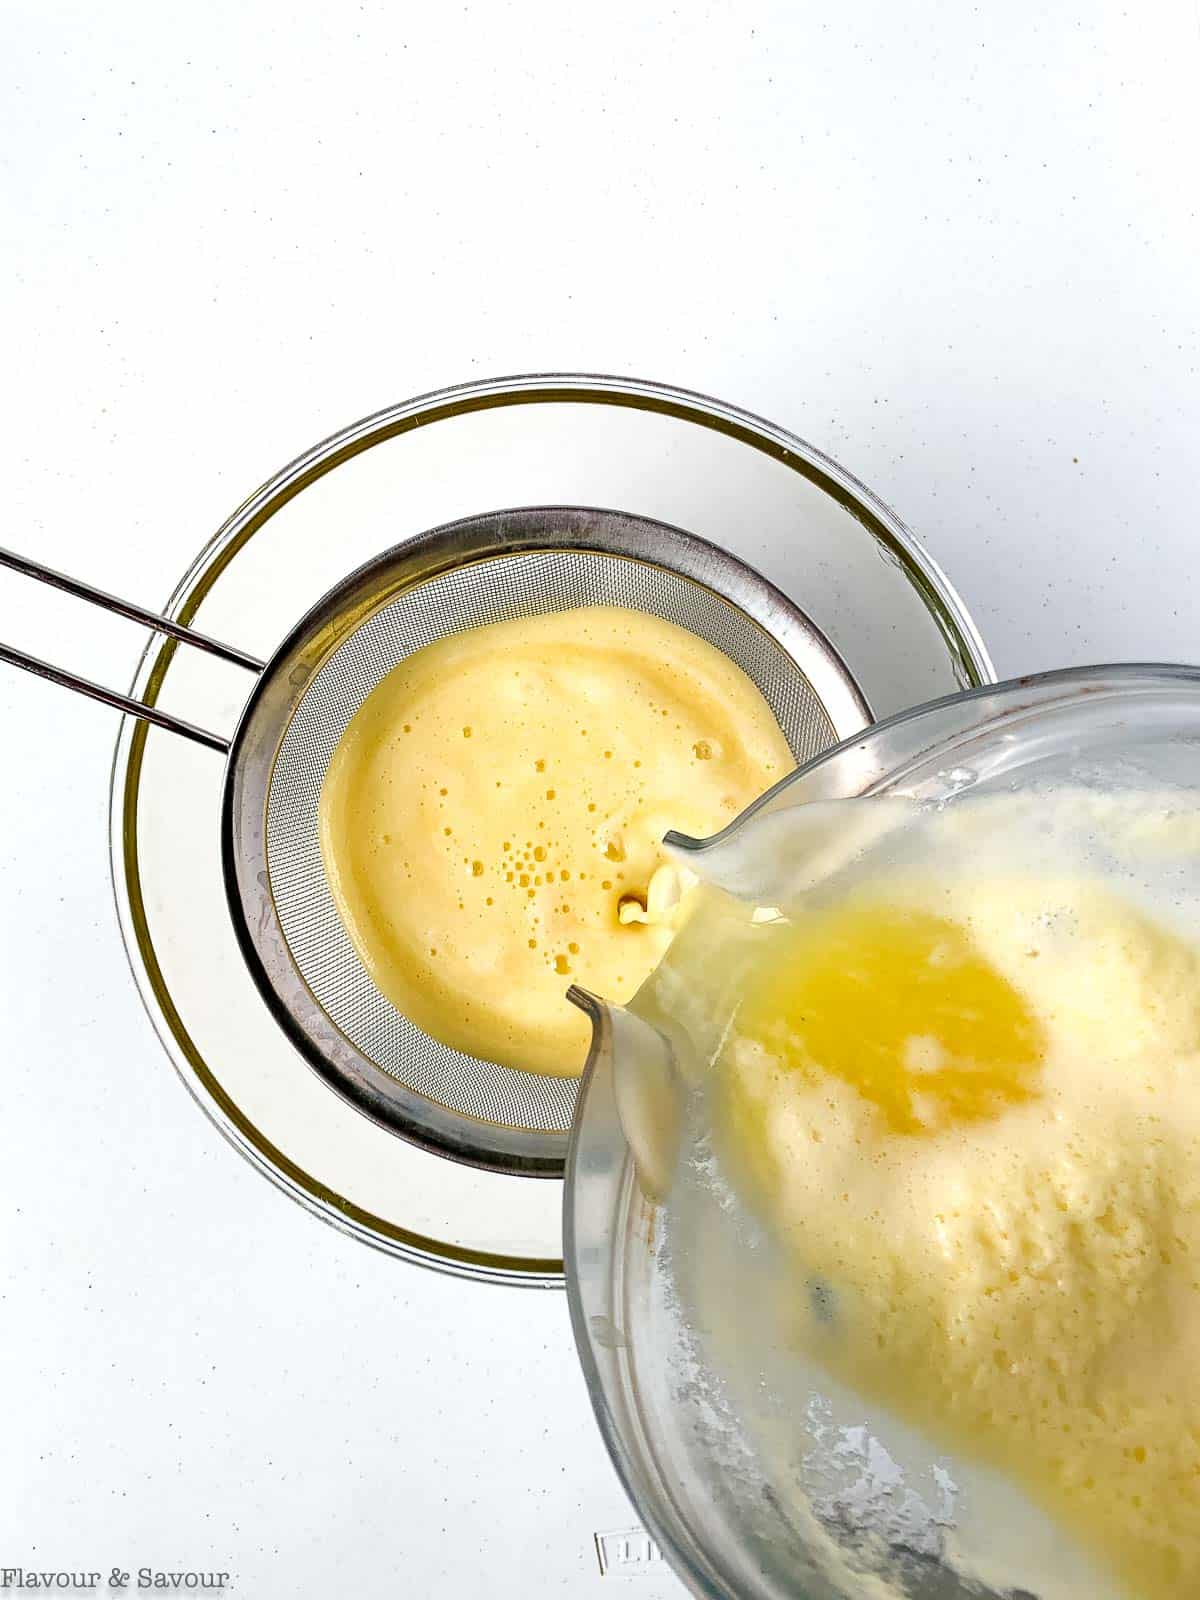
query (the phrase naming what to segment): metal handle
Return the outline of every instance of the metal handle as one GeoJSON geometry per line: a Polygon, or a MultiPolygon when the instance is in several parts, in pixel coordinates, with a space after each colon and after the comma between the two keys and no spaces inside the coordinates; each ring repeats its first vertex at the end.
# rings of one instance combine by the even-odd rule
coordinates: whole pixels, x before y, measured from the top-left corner
{"type": "MultiPolygon", "coordinates": [[[[259,675],[266,664],[228,645],[1,547],[0,565],[59,589],[96,606],[132,620],[259,675]]],[[[114,691],[0,642],[0,660],[225,754],[229,748],[229,740],[130,696],[114,691]]]]}

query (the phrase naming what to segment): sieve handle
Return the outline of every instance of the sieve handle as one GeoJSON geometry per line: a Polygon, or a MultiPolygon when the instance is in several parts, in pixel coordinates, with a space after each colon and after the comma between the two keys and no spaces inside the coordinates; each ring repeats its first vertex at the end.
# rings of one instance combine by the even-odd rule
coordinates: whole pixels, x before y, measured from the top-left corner
{"type": "MultiPolygon", "coordinates": [[[[260,675],[265,663],[219,641],[0,546],[0,565],[157,631],[260,675]]],[[[0,660],[58,684],[224,754],[230,749],[228,739],[134,698],[57,667],[37,657],[0,643],[0,660]]]]}

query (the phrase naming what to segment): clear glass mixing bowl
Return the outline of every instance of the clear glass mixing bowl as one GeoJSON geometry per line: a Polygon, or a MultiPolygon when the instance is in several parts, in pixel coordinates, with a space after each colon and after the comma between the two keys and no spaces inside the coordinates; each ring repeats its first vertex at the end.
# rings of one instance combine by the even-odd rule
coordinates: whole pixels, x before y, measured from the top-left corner
{"type": "MultiPolygon", "coordinates": [[[[165,609],[167,615],[267,660],[310,606],[354,568],[413,536],[456,519],[505,507],[560,505],[613,507],[683,527],[758,570],[802,608],[834,645],[876,717],[995,676],[979,635],[949,582],[891,510],[845,470],[784,429],[716,400],[634,379],[558,374],[479,381],[408,400],[342,430],[283,469],[246,500],[197,557],[165,609]]],[[[111,796],[112,864],[119,919],[134,975],[150,1018],[186,1086],[234,1146],[287,1194],[335,1226],[400,1258],[490,1282],[556,1288],[562,1283],[559,1183],[480,1171],[401,1141],[332,1094],[278,1027],[242,960],[225,903],[218,822],[223,769],[211,753],[126,718],[116,748],[111,796]]],[[[232,731],[248,692],[245,673],[156,638],[148,644],[131,689],[137,697],[205,727],[232,731]]]]}
{"type": "MultiPolygon", "coordinates": [[[[911,1596],[913,1600],[1023,1600],[1062,1593],[1114,1600],[1125,1592],[1012,1486],[965,1461],[950,1458],[892,1417],[876,1413],[795,1356],[773,1347],[752,1279],[736,1273],[753,1222],[718,1203],[684,1237],[641,1195],[617,1114],[612,1075],[612,1017],[601,1007],[567,1163],[563,1245],[574,1332],[596,1415],[619,1476],[670,1564],[697,1596],[754,1599],[911,1596]],[[690,1251],[723,1252],[728,1322],[741,1340],[736,1374],[714,1363],[703,1315],[684,1308],[676,1289],[690,1251]]],[[[981,688],[894,717],[831,751],[781,783],[705,849],[720,850],[748,817],[823,800],[884,793],[953,804],[962,796],[1069,777],[1094,786],[1195,785],[1200,763],[1200,668],[1129,664],[1068,670],[981,688]]]]}

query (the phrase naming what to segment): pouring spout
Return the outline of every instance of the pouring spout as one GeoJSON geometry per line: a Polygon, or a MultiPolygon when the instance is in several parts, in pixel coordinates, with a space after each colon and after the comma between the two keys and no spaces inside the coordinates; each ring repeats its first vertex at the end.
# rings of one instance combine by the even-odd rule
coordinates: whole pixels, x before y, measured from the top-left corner
{"type": "Polygon", "coordinates": [[[789,790],[781,789],[770,804],[756,806],[712,839],[700,840],[672,831],[664,841],[674,858],[707,883],[752,906],[788,907],[862,857],[889,833],[911,820],[915,803],[906,799],[880,797],[823,799],[807,803],[789,799],[789,790]]]}

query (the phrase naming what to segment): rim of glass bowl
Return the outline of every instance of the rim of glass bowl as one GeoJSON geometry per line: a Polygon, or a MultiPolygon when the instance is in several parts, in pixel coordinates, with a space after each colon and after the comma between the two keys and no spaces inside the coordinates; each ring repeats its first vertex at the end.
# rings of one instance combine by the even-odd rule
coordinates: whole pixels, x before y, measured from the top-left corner
{"type": "MultiPolygon", "coordinates": [[[[995,673],[980,635],[949,580],[895,513],[853,475],[798,436],[752,413],[696,392],[646,380],[592,374],[544,373],[478,380],[424,393],[367,416],[313,446],[267,480],[238,507],[189,565],[163,612],[186,626],[227,565],[277,510],[314,481],[357,454],[398,434],[474,411],[509,405],[576,402],[622,406],[664,414],[725,434],[769,456],[818,485],[855,516],[898,561],[935,622],[957,671],[968,683],[987,684],[995,673]]],[[[453,1274],[501,1283],[560,1288],[564,1279],[562,1260],[534,1260],[466,1249],[403,1228],[348,1201],[273,1145],[226,1093],[187,1031],[159,967],[143,903],[138,856],[137,804],[147,725],[124,717],[118,733],[110,787],[110,856],[118,919],[134,979],[154,1029],[186,1086],[222,1133],[264,1175],[316,1215],[365,1242],[404,1259],[453,1274]]],[[[154,705],[176,648],[175,641],[151,639],[141,655],[130,692],[154,705]]]]}
{"type": "MultiPolygon", "coordinates": [[[[612,1341],[611,1327],[625,1328],[619,1313],[626,1302],[626,1243],[633,1231],[631,1209],[640,1194],[618,1119],[605,1040],[607,1011],[600,1006],[591,1013],[597,1032],[582,1081],[568,1151],[564,1191],[564,1239],[567,1296],[576,1346],[597,1425],[618,1476],[637,1513],[682,1580],[704,1600],[729,1600],[731,1593],[674,1503],[642,1420],[627,1364],[612,1341]],[[599,1212],[606,1214],[606,1235],[612,1247],[606,1277],[585,1282],[579,1263],[596,1259],[578,1237],[599,1212]],[[641,1438],[641,1452],[629,1447],[626,1430],[641,1438]],[[580,1149],[590,1140],[594,1148],[583,1156],[580,1149]],[[580,1205],[582,1184],[590,1191],[580,1205]]],[[[720,843],[754,813],[769,807],[797,783],[835,766],[839,757],[861,753],[859,794],[868,795],[890,786],[910,770],[923,768],[940,747],[952,755],[973,736],[1012,738],[1021,725],[1086,707],[1101,715],[1106,701],[1145,702],[1178,687],[1200,696],[1200,667],[1173,663],[1131,662],[1058,669],[960,691],[893,715],[818,755],[764,794],[723,832],[701,841],[677,839],[678,845],[699,853],[720,843]],[[887,742],[893,731],[922,722],[938,724],[934,737],[884,762],[871,760],[870,745],[887,742]],[[1013,702],[981,722],[971,708],[990,698],[1013,702]]],[[[812,799],[836,798],[845,790],[835,780],[812,799]]]]}

